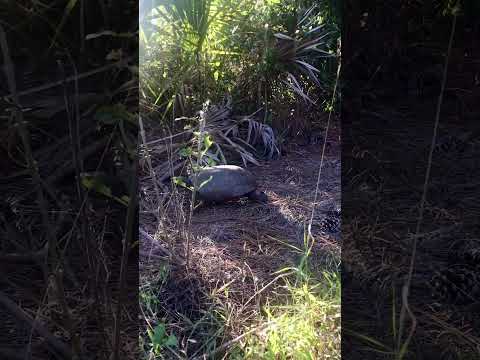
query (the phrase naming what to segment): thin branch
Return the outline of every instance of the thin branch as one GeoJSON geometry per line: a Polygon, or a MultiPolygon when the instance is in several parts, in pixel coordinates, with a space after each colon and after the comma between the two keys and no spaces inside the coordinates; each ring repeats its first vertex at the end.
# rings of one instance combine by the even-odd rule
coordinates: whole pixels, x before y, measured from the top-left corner
{"type": "Polygon", "coordinates": [[[14,253],[4,254],[0,253],[0,262],[9,263],[26,263],[37,262],[45,257],[47,250],[46,246],[39,250],[34,252],[20,253],[14,253]]]}
{"type": "Polygon", "coordinates": [[[447,71],[455,32],[457,17],[457,15],[454,11],[452,25],[445,62],[440,93],[438,99],[435,120],[430,148],[429,152],[428,161],[424,182],[422,195],[420,205],[419,215],[417,220],[415,233],[412,252],[407,279],[406,280],[404,289],[405,293],[402,299],[402,305],[400,315],[400,324],[398,341],[397,346],[397,350],[399,350],[402,339],[402,334],[405,321],[405,317],[408,312],[413,322],[411,331],[404,345],[410,341],[413,331],[415,330],[416,322],[415,318],[408,308],[409,291],[411,286],[416,256],[418,237],[423,220],[423,217],[432,164],[432,159],[436,141],[441,110],[447,77],[447,71]]]}
{"type": "Polygon", "coordinates": [[[247,336],[253,333],[260,331],[262,331],[267,328],[274,323],[273,321],[269,321],[269,322],[263,324],[259,326],[255,327],[231,340],[225,343],[209,353],[194,358],[191,360],[197,360],[210,359],[215,355],[221,352],[226,350],[247,336]]]}
{"type": "Polygon", "coordinates": [[[308,233],[311,237],[311,227],[313,223],[313,220],[315,212],[315,205],[317,202],[320,182],[323,165],[328,133],[330,125],[331,117],[333,110],[333,106],[335,101],[338,82],[341,68],[341,63],[339,63],[337,70],[337,74],[331,102],[330,107],[324,139],[323,144],[320,164],[318,174],[316,186],[311,214],[308,227],[308,233]]]}
{"type": "Polygon", "coordinates": [[[123,240],[123,245],[121,262],[119,286],[119,295],[116,312],[113,339],[113,346],[111,358],[113,360],[120,360],[120,334],[121,310],[124,305],[124,300],[126,296],[126,281],[127,267],[130,249],[130,245],[133,243],[134,231],[135,231],[134,226],[139,222],[134,220],[136,217],[138,221],[137,192],[137,188],[138,178],[137,174],[138,170],[138,161],[137,156],[134,157],[130,181],[130,198],[127,212],[125,236],[123,240]]]}
{"type": "MultiPolygon", "coordinates": [[[[115,67],[123,67],[131,60],[135,58],[132,56],[111,64],[86,72],[76,75],[70,76],[65,79],[63,79],[46,84],[39,86],[31,88],[27,90],[16,93],[16,96],[20,97],[25,95],[32,94],[46,90],[56,87],[61,86],[66,82],[74,81],[86,78],[100,73],[105,72],[115,67]]],[[[10,94],[3,97],[4,100],[9,100],[13,99],[15,94],[12,91],[10,94]]]]}
{"type": "Polygon", "coordinates": [[[49,332],[45,327],[33,319],[28,315],[2,292],[0,290],[0,304],[19,320],[27,324],[36,332],[45,339],[48,344],[57,352],[62,355],[66,359],[72,359],[72,354],[68,346],[56,337],[49,332]]]}

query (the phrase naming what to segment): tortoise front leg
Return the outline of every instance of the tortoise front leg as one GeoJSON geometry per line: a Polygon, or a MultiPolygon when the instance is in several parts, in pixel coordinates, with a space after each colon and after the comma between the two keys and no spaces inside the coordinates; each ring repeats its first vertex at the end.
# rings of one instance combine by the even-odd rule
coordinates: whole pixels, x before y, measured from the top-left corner
{"type": "Polygon", "coordinates": [[[254,190],[256,191],[253,191],[248,194],[247,195],[249,199],[258,202],[263,203],[267,203],[269,199],[268,200],[268,196],[263,192],[258,190],[254,190]]]}

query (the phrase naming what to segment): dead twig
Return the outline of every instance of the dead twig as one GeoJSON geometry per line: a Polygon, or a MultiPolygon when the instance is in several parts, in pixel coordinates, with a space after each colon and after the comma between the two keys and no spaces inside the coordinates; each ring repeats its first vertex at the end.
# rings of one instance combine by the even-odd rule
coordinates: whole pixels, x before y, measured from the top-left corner
{"type": "Polygon", "coordinates": [[[121,310],[124,305],[124,301],[126,293],[126,279],[127,265],[131,246],[134,235],[134,227],[138,209],[137,204],[137,187],[138,179],[137,175],[138,165],[138,160],[135,156],[133,160],[133,164],[131,173],[130,198],[127,212],[125,236],[124,236],[121,262],[119,286],[119,295],[115,318],[112,352],[111,357],[112,360],[120,360],[120,334],[121,310]]]}
{"type": "MultiPolygon", "coordinates": [[[[31,89],[19,92],[16,93],[16,96],[20,97],[22,96],[39,92],[63,85],[65,82],[69,82],[89,77],[109,70],[116,67],[121,67],[125,65],[131,60],[135,58],[132,56],[111,64],[83,73],[76,75],[70,76],[66,78],[47,84],[31,88],[31,89]]],[[[10,94],[3,97],[4,100],[8,101],[14,99],[14,94],[12,91],[10,94]]]]}
{"type": "Polygon", "coordinates": [[[417,221],[414,240],[408,273],[403,289],[402,304],[400,313],[398,341],[396,345],[399,352],[398,356],[402,358],[406,351],[401,351],[407,348],[415,330],[417,321],[414,315],[409,308],[409,295],[416,257],[418,238],[423,220],[424,211],[426,200],[428,187],[430,180],[430,176],[433,160],[433,154],[437,138],[437,134],[441,110],[447,77],[447,71],[455,32],[457,15],[454,11],[452,25],[445,62],[441,87],[438,99],[435,119],[430,149],[429,151],[428,162],[426,170],[422,195],[419,213],[417,221]],[[407,313],[412,321],[411,328],[404,343],[401,345],[404,327],[407,313]]]}
{"type": "Polygon", "coordinates": [[[37,332],[40,336],[44,338],[54,351],[60,354],[63,358],[68,359],[72,359],[72,354],[70,348],[63,342],[53,335],[43,326],[33,319],[28,315],[2,292],[0,292],[0,304],[19,320],[25,323],[31,327],[33,331],[37,332]]]}
{"type": "Polygon", "coordinates": [[[215,355],[230,348],[232,346],[237,343],[244,338],[253,333],[260,331],[262,331],[267,328],[275,322],[271,321],[270,321],[247,331],[231,340],[223,344],[214,350],[207,354],[204,354],[200,356],[198,356],[192,359],[193,360],[197,360],[210,359],[215,355]]]}
{"type": "Polygon", "coordinates": [[[37,262],[42,259],[44,259],[47,251],[47,247],[46,246],[41,249],[37,251],[33,252],[23,253],[18,253],[0,254],[0,262],[15,263],[28,263],[37,262]]]}

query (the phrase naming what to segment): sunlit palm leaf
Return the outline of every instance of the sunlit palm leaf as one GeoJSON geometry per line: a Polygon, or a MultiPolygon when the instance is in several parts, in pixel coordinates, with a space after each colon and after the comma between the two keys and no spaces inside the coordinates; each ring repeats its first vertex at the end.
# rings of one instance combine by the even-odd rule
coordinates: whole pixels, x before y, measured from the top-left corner
{"type": "Polygon", "coordinates": [[[282,80],[282,82],[288,86],[290,88],[298,95],[303,99],[313,104],[316,102],[310,98],[304,91],[302,87],[298,81],[295,77],[295,76],[290,73],[287,73],[287,80],[282,80]]]}
{"type": "Polygon", "coordinates": [[[313,64],[319,63],[320,59],[328,58],[337,56],[327,46],[338,33],[338,31],[329,29],[327,24],[321,24],[315,23],[318,18],[319,9],[315,4],[304,11],[300,11],[300,15],[296,30],[294,35],[290,34],[276,32],[272,36],[277,39],[276,46],[280,60],[287,68],[283,74],[278,74],[284,84],[305,101],[315,103],[305,92],[298,75],[302,74],[314,84],[318,87],[324,89],[325,87],[321,82],[318,75],[322,72],[313,64]]]}

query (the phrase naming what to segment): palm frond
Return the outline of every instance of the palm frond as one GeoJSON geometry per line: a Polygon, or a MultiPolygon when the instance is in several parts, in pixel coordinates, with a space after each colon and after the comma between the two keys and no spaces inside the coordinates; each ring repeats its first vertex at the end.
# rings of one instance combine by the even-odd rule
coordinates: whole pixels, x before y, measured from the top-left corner
{"type": "MultiPolygon", "coordinates": [[[[259,165],[256,159],[259,155],[256,146],[260,146],[264,149],[264,153],[268,158],[272,158],[280,154],[277,141],[273,130],[269,125],[256,121],[252,115],[248,116],[232,116],[232,101],[230,96],[227,96],[222,103],[217,104],[213,104],[206,102],[199,114],[200,119],[204,122],[204,132],[208,134],[212,139],[215,145],[206,155],[207,158],[221,163],[227,163],[226,150],[235,153],[240,156],[245,166],[249,163],[259,165]]],[[[192,138],[192,146],[196,145],[197,138],[192,138]]]]}

